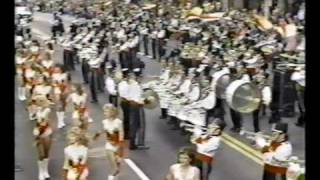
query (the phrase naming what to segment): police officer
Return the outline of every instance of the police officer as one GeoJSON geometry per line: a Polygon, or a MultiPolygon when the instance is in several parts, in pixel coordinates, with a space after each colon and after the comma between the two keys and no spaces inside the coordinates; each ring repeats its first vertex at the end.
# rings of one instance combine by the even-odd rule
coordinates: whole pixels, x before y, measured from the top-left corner
{"type": "Polygon", "coordinates": [[[258,108],[254,111],[253,112],[253,122],[254,132],[258,132],[260,131],[259,122],[259,112],[262,110],[264,110],[263,107],[269,106],[269,105],[271,101],[271,90],[270,86],[268,86],[266,81],[267,81],[266,77],[260,74],[254,77],[254,82],[257,83],[258,88],[261,92],[262,96],[262,100],[258,108]]]}
{"type": "Polygon", "coordinates": [[[99,85],[98,79],[99,79],[98,75],[99,77],[100,62],[96,60],[91,60],[93,61],[89,61],[88,63],[90,67],[90,70],[88,75],[89,77],[89,84],[92,101],[90,102],[95,103],[99,102],[98,101],[97,94],[97,90],[99,86],[98,83],[99,85]]]}
{"type": "Polygon", "coordinates": [[[134,150],[140,148],[146,149],[147,148],[144,143],[145,143],[144,138],[145,140],[145,117],[143,109],[144,101],[143,97],[142,96],[143,91],[141,86],[137,79],[136,80],[135,74],[131,74],[130,77],[128,85],[128,89],[129,111],[130,133],[130,144],[129,149],[134,150]]]}
{"type": "Polygon", "coordinates": [[[120,100],[120,106],[122,110],[123,114],[123,118],[124,124],[123,122],[124,128],[124,137],[125,139],[129,139],[130,137],[130,131],[129,112],[129,104],[128,95],[129,91],[128,86],[129,86],[128,81],[128,68],[127,70],[126,68],[121,70],[122,72],[122,78],[118,85],[118,93],[120,100]]]}

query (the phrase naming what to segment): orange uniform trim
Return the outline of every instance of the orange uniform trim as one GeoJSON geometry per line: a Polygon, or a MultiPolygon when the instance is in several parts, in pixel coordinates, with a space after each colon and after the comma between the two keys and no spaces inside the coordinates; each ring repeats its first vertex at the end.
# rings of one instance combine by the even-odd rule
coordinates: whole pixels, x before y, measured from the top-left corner
{"type": "Polygon", "coordinates": [[[78,174],[79,174],[80,177],[84,171],[84,170],[88,169],[88,166],[83,164],[76,164],[78,165],[71,166],[71,167],[76,169],[78,174]]]}
{"type": "Polygon", "coordinates": [[[286,175],[287,169],[286,167],[282,167],[268,164],[265,164],[264,166],[264,170],[265,170],[271,173],[275,174],[286,175]]]}
{"type": "MultiPolygon", "coordinates": [[[[286,175],[287,169],[287,167],[283,167],[269,164],[265,163],[264,167],[264,171],[265,170],[271,173],[275,174],[286,175]]],[[[263,153],[270,152],[274,152],[281,144],[282,143],[275,142],[271,142],[271,145],[270,146],[263,149],[262,152],[263,153]]]]}
{"type": "Polygon", "coordinates": [[[196,153],[195,157],[197,158],[195,159],[201,160],[199,161],[205,162],[209,164],[210,164],[214,161],[214,157],[209,156],[201,153],[196,153]]]}

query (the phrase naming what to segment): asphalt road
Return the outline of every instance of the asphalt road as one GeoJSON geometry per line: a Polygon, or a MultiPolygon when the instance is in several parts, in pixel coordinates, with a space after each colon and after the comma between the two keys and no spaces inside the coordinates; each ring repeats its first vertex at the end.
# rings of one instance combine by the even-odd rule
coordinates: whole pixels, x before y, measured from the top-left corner
{"type": "MultiPolygon", "coordinates": [[[[171,164],[175,163],[178,149],[189,144],[187,137],[180,135],[179,131],[172,131],[165,121],[159,119],[160,110],[157,108],[153,110],[146,110],[146,118],[147,122],[146,133],[146,144],[151,148],[148,150],[130,151],[129,157],[144,173],[150,180],[163,180],[171,164]]],[[[37,167],[35,147],[32,146],[32,130],[33,124],[28,119],[24,104],[15,98],[15,163],[23,168],[23,171],[15,173],[17,180],[33,180],[37,179],[37,167]]],[[[210,179],[215,180],[256,180],[261,179],[262,171],[262,167],[252,160],[234,149],[223,143],[216,157],[216,161],[210,179]]],[[[66,115],[67,128],[62,130],[54,129],[54,140],[50,156],[49,170],[52,177],[51,179],[58,180],[61,176],[63,160],[63,149],[65,145],[65,139],[66,129],[70,128],[71,122],[71,114],[69,111],[66,115]]],[[[290,123],[290,132],[295,154],[300,157],[304,157],[304,144],[305,134],[303,128],[298,128],[293,125],[295,119],[292,118],[283,120],[290,123]]],[[[36,13],[32,27],[35,37],[40,38],[45,36],[50,37],[50,20],[52,16],[48,14],[36,13]]],[[[90,173],[89,180],[100,180],[107,179],[108,167],[105,159],[102,157],[98,158],[90,158],[89,162],[90,173]]],[[[89,132],[94,132],[101,129],[101,121],[103,117],[101,106],[107,102],[107,95],[103,93],[99,93],[99,104],[89,104],[90,113],[94,121],[90,126],[89,132]]],[[[160,71],[159,62],[142,56],[142,60],[146,62],[146,66],[145,75],[157,75],[160,71]]],[[[137,174],[127,163],[123,162],[123,170],[120,176],[120,180],[136,180],[141,179],[137,174]]],[[[252,118],[247,114],[244,118],[244,127],[248,130],[252,130],[252,118]]],[[[82,82],[79,65],[76,70],[72,74],[72,78],[74,82],[82,82]]],[[[261,129],[267,132],[270,127],[266,116],[261,119],[261,129]]],[[[101,137],[101,139],[91,144],[90,147],[95,148],[102,149],[104,143],[101,137]]],[[[61,48],[57,47],[55,58],[57,62],[62,62],[61,48]]],[[[245,143],[249,143],[242,137],[230,133],[228,134],[239,139],[245,143]]],[[[63,18],[68,25],[72,21],[72,17],[63,18]]],[[[228,113],[226,119],[229,126],[227,129],[232,126],[228,113]]],[[[53,112],[52,116],[53,122],[55,128],[55,115],[53,112]]]]}

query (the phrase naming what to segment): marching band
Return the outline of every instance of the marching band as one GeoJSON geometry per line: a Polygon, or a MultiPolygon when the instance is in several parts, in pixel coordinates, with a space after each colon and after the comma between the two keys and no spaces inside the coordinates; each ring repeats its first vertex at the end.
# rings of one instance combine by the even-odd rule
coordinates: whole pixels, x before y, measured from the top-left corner
{"type": "MultiPolygon", "coordinates": [[[[260,135],[259,113],[269,107],[273,99],[273,87],[270,83],[270,68],[275,67],[269,56],[278,57],[280,53],[288,53],[282,62],[288,65],[289,61],[295,68],[290,79],[295,82],[300,115],[297,121],[297,126],[303,126],[305,111],[304,101],[305,71],[300,61],[304,62],[304,55],[297,38],[298,29],[290,17],[284,21],[274,22],[275,26],[270,28],[264,19],[255,13],[251,16],[240,11],[228,11],[218,15],[211,12],[199,12],[186,7],[171,14],[163,9],[171,18],[155,14],[152,7],[141,8],[135,5],[121,3],[113,7],[118,16],[107,14],[105,18],[86,20],[86,22],[74,21],[69,32],[63,35],[63,41],[56,41],[63,49],[63,65],[56,63],[54,57],[54,42],[46,41],[43,49],[38,41],[21,38],[16,53],[16,68],[18,83],[18,100],[28,102],[29,119],[35,122],[34,133],[38,154],[39,180],[51,178],[48,171],[49,154],[54,130],[50,113],[56,112],[57,130],[68,126],[65,121],[69,103],[72,105],[72,117],[74,121],[67,137],[69,143],[64,150],[65,159],[63,178],[67,180],[87,180],[89,173],[88,159],[90,138],[87,137],[90,123],[94,121],[91,117],[87,102],[90,95],[93,103],[98,103],[98,93],[107,91],[109,103],[102,106],[105,118],[102,122],[102,131],[95,134],[93,140],[97,139],[102,133],[106,135],[105,151],[111,170],[108,180],[118,179],[121,168],[120,164],[125,155],[126,148],[133,150],[150,148],[145,144],[146,117],[144,109],[153,108],[159,104],[161,111],[161,119],[167,119],[169,124],[173,124],[173,128],[193,132],[190,141],[196,148],[192,150],[184,149],[178,153],[178,163],[172,165],[166,178],[168,180],[208,180],[217,151],[220,145],[222,133],[226,127],[225,116],[225,107],[228,106],[233,124],[232,131],[241,133],[243,117],[243,113],[252,113],[254,130],[253,137],[263,154],[264,167],[263,180],[272,180],[279,176],[284,179],[297,175],[297,171],[302,172],[302,168],[290,160],[293,148],[288,138],[288,125],[281,122],[276,123],[269,138],[260,135]],[[149,44],[153,58],[161,62],[161,75],[148,82],[142,80],[143,65],[137,54],[149,56],[149,44]],[[75,70],[75,64],[79,59],[84,82],[89,84],[90,94],[86,94],[83,84],[73,83],[68,71],[75,70]],[[181,46],[177,46],[175,51],[168,50],[168,41],[178,41],[181,46]],[[129,147],[125,147],[126,141],[129,141],[129,147]],[[281,41],[276,38],[282,36],[281,41]]],[[[55,15],[55,24],[53,30],[54,40],[57,32],[64,33],[63,26],[60,30],[54,29],[63,25],[61,18],[55,15]]]]}

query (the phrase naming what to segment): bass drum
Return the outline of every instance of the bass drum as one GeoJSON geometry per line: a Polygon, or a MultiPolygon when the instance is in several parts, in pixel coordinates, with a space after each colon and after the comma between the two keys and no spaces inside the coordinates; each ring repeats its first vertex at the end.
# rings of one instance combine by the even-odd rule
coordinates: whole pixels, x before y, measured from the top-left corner
{"type": "Polygon", "coordinates": [[[238,112],[245,113],[250,113],[257,109],[262,99],[261,97],[262,97],[261,93],[256,86],[255,86],[251,83],[247,81],[241,80],[235,80],[227,87],[226,92],[226,100],[229,106],[233,109],[238,112]]]}
{"type": "Polygon", "coordinates": [[[227,87],[230,83],[231,79],[230,74],[228,71],[224,70],[219,70],[221,71],[218,71],[213,74],[213,78],[215,81],[215,85],[216,93],[217,97],[221,99],[225,99],[225,91],[227,87]]]}

